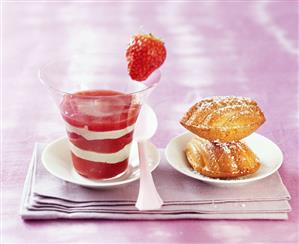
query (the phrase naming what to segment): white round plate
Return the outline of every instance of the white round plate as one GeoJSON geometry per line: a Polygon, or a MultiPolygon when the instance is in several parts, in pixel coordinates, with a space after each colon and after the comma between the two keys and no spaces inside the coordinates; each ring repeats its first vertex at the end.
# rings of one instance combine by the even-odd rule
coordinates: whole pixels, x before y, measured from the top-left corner
{"type": "Polygon", "coordinates": [[[283,159],[283,155],[281,151],[277,145],[270,140],[260,134],[254,133],[247,137],[241,140],[246,143],[251,149],[259,158],[261,162],[261,166],[257,172],[253,174],[244,177],[240,177],[236,179],[229,179],[225,180],[221,179],[216,179],[204,176],[197,172],[192,169],[188,162],[184,152],[185,148],[187,144],[195,135],[189,132],[186,132],[172,139],[167,146],[165,152],[167,160],[172,167],[178,171],[188,176],[202,181],[208,183],[220,186],[227,186],[238,185],[242,184],[256,181],[264,178],[272,174],[279,169],[282,163],[283,159]]]}
{"type": "MultiPolygon", "coordinates": [[[[48,172],[57,177],[68,182],[87,187],[96,188],[104,188],[117,186],[129,183],[139,179],[140,175],[138,153],[137,143],[133,142],[129,163],[128,169],[125,173],[110,179],[100,180],[95,180],[84,177],[77,173],[73,166],[69,147],[68,143],[68,139],[64,137],[56,140],[47,145],[42,154],[42,162],[44,166],[48,172]]],[[[160,161],[160,155],[156,147],[152,143],[148,142],[145,142],[147,155],[146,156],[148,160],[150,170],[153,171],[158,165],[160,161]]]]}

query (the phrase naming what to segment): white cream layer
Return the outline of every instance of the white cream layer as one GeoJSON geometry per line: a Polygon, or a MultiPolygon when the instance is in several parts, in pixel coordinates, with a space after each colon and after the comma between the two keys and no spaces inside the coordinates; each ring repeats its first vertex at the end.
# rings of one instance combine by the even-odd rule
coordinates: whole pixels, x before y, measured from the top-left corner
{"type": "Polygon", "coordinates": [[[88,126],[83,127],[85,128],[76,127],[71,125],[65,121],[65,125],[68,132],[72,132],[82,136],[83,137],[87,140],[95,140],[112,139],[116,139],[121,137],[129,133],[134,130],[134,124],[123,129],[118,130],[108,131],[101,132],[88,130],[88,126]]]}
{"type": "Polygon", "coordinates": [[[121,150],[114,153],[101,153],[83,150],[77,147],[69,141],[70,148],[72,152],[73,153],[78,157],[87,160],[95,162],[101,162],[111,164],[117,163],[122,161],[129,157],[130,152],[130,148],[132,143],[128,144],[122,149],[121,150]]]}

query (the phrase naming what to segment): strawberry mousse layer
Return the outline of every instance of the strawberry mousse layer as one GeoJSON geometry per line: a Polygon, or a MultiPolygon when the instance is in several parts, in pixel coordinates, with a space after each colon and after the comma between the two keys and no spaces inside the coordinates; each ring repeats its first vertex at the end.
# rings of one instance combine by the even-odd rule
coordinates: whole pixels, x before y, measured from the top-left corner
{"type": "Polygon", "coordinates": [[[61,112],[64,119],[69,141],[73,164],[78,173],[86,177],[94,179],[101,179],[110,178],[122,173],[127,169],[130,150],[133,138],[134,126],[140,110],[140,104],[134,104],[133,97],[119,92],[103,90],[95,90],[66,95],[61,105],[61,112]]]}

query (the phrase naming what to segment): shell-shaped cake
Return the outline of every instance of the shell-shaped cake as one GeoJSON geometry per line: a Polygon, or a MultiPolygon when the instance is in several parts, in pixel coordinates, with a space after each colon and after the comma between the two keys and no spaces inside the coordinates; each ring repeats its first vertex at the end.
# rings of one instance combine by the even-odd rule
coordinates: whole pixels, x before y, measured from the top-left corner
{"type": "Polygon", "coordinates": [[[193,169],[203,175],[213,178],[227,179],[231,178],[235,178],[255,173],[259,168],[261,164],[258,158],[245,143],[239,141],[237,142],[211,142],[202,138],[196,137],[191,140],[187,145],[185,151],[186,156],[189,162],[193,169]]]}
{"type": "Polygon", "coordinates": [[[248,98],[228,96],[220,96],[218,97],[213,97],[202,100],[191,107],[183,117],[180,122],[184,127],[193,133],[203,138],[210,140],[218,140],[226,142],[233,141],[237,141],[251,134],[252,133],[265,122],[265,116],[255,101],[248,98]]]}

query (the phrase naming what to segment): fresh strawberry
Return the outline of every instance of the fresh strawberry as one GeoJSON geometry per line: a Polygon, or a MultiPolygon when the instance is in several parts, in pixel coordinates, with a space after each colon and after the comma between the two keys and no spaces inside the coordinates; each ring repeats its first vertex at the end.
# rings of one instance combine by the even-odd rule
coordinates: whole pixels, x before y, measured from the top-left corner
{"type": "Polygon", "coordinates": [[[162,65],[165,60],[166,56],[166,49],[163,42],[159,39],[155,37],[151,34],[139,34],[132,37],[126,51],[126,56],[128,64],[128,70],[129,74],[133,80],[140,81],[146,80],[150,74],[162,65]]]}

